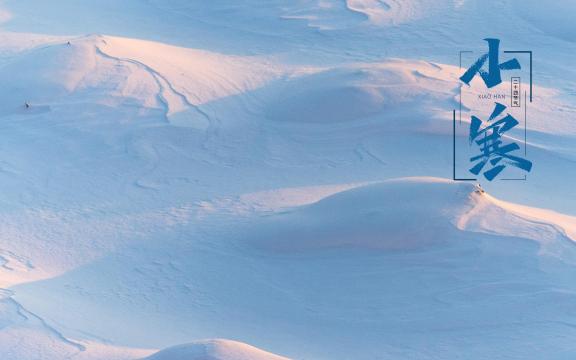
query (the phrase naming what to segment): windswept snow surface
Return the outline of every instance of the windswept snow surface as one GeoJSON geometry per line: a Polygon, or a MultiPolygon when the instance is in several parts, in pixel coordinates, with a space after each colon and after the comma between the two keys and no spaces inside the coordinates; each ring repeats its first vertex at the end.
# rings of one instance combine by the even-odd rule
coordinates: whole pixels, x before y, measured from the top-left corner
{"type": "MultiPolygon", "coordinates": [[[[576,71],[572,65],[576,50],[570,18],[575,6],[568,1],[430,0],[223,0],[207,2],[178,0],[7,0],[0,3],[0,327],[0,360],[269,360],[292,359],[330,360],[421,359],[572,359],[576,354],[576,186],[576,71]],[[507,47],[534,50],[534,98],[527,127],[528,151],[535,166],[527,181],[486,184],[482,193],[471,184],[452,182],[452,109],[457,108],[460,91],[459,50],[484,51],[484,37],[499,37],[507,47]]],[[[462,111],[464,123],[479,105],[471,101],[462,111]]],[[[474,82],[469,93],[478,94],[474,82]]]]}

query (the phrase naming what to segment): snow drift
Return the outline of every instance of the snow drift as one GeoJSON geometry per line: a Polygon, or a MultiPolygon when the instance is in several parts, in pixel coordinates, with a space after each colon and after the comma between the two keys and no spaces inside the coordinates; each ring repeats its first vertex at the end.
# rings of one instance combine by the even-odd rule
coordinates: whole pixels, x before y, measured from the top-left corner
{"type": "MultiPolygon", "coordinates": [[[[431,178],[411,178],[386,181],[382,183],[364,186],[332,195],[313,204],[267,218],[261,222],[247,238],[257,247],[280,252],[297,252],[322,249],[353,248],[380,250],[414,250],[446,246],[457,241],[463,231],[495,233],[507,236],[521,236],[545,244],[566,239],[566,231],[559,223],[562,218],[559,214],[556,223],[548,224],[542,221],[533,221],[530,217],[519,215],[515,208],[493,198],[477,187],[469,183],[456,183],[446,180],[431,178]]],[[[554,217],[548,216],[547,221],[554,221],[554,217]]]]}
{"type": "Polygon", "coordinates": [[[208,341],[200,341],[189,344],[175,346],[161,351],[145,359],[146,360],[288,360],[287,358],[272,354],[243,343],[227,340],[212,340],[208,341]]]}

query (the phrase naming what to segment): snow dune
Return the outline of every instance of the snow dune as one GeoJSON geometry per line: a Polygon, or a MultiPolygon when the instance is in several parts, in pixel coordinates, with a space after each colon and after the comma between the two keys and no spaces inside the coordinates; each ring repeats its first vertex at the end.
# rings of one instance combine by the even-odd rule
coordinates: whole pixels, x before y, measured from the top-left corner
{"type": "MultiPolygon", "coordinates": [[[[272,100],[268,105],[269,118],[274,121],[287,122],[322,123],[361,122],[369,118],[387,118],[386,125],[395,130],[407,123],[405,118],[412,116],[413,112],[408,113],[406,109],[417,110],[427,114],[433,114],[438,107],[453,106],[458,84],[451,79],[450,75],[453,69],[429,63],[397,59],[371,64],[355,65],[333,69],[321,70],[309,75],[304,74],[293,78],[278,92],[277,101],[272,100]]],[[[423,116],[416,122],[409,122],[410,128],[426,128],[426,122],[432,122],[423,116]]]]}
{"type": "Polygon", "coordinates": [[[257,226],[247,239],[259,248],[275,252],[297,252],[345,248],[384,250],[412,250],[442,247],[459,236],[453,232],[458,230],[492,233],[509,236],[522,236],[535,241],[541,241],[543,247],[548,243],[547,239],[568,240],[576,241],[572,226],[576,219],[536,209],[524,208],[495,199],[469,183],[459,183],[433,178],[409,178],[388,181],[378,184],[362,186],[329,196],[315,203],[294,211],[273,216],[257,226]],[[419,202],[421,198],[426,198],[425,202],[419,202]]]}
{"type": "Polygon", "coordinates": [[[145,359],[147,360],[288,360],[286,358],[263,351],[252,346],[237,342],[228,340],[212,340],[208,341],[203,341],[173,347],[161,351],[145,359]]]}
{"type": "Polygon", "coordinates": [[[143,109],[141,115],[147,110],[162,109],[167,119],[176,125],[192,126],[207,128],[209,120],[200,107],[206,103],[253,90],[281,74],[271,62],[264,59],[225,56],[204,51],[179,48],[145,41],[99,36],[89,36],[42,47],[32,50],[3,67],[0,73],[0,78],[7,86],[7,92],[1,103],[5,115],[23,113],[23,106],[26,101],[35,105],[28,113],[50,111],[50,105],[100,104],[110,107],[126,105],[143,109]]]}
{"type": "Polygon", "coordinates": [[[283,252],[298,252],[312,250],[339,248],[355,248],[381,250],[410,250],[430,248],[452,238],[450,218],[467,206],[473,188],[470,184],[456,185],[444,181],[431,179],[419,180],[394,181],[362,187],[336,194],[293,213],[276,216],[278,220],[257,228],[250,237],[258,247],[283,252]],[[427,199],[425,203],[420,204],[419,200],[424,194],[427,199]]]}

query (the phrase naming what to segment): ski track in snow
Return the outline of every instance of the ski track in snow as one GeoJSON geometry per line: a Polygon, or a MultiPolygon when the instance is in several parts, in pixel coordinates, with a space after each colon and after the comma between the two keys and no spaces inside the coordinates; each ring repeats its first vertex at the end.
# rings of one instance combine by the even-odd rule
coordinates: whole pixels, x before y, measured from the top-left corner
{"type": "Polygon", "coordinates": [[[106,54],[101,48],[97,46],[97,50],[99,54],[107,58],[121,62],[127,62],[139,66],[149,73],[156,82],[160,90],[158,96],[165,107],[165,117],[167,121],[169,121],[170,105],[163,94],[166,90],[175,95],[187,106],[195,110],[212,126],[214,126],[211,117],[198,106],[191,103],[185,95],[177,91],[171,83],[163,76],[158,72],[142,62],[132,59],[127,59],[119,58],[106,54]]]}
{"type": "MultiPolygon", "coordinates": [[[[76,352],[82,352],[86,351],[86,347],[79,343],[71,340],[66,337],[54,327],[49,325],[43,318],[24,308],[22,305],[12,298],[14,294],[12,291],[5,289],[0,289],[0,306],[3,312],[12,313],[21,318],[24,322],[29,323],[33,326],[38,326],[46,332],[48,336],[50,336],[62,343],[75,349],[76,352]],[[37,323],[37,325],[33,324],[37,323]]],[[[70,356],[74,358],[74,355],[70,356]]]]}

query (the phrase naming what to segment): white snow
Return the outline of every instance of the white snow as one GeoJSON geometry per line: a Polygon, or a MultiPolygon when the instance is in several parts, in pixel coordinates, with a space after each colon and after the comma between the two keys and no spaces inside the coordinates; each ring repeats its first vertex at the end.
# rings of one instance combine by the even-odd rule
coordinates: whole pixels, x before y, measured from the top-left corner
{"type": "Polygon", "coordinates": [[[261,350],[249,345],[229,340],[211,340],[209,341],[201,341],[189,344],[181,345],[169,348],[151,356],[146,360],[286,360],[287,358],[275,355],[261,350]]]}
{"type": "MultiPolygon", "coordinates": [[[[0,4],[0,345],[1,360],[201,360],[360,359],[568,359],[574,356],[576,249],[575,159],[576,71],[571,67],[576,50],[570,16],[574,6],[570,1],[428,0],[298,0],[193,2],[181,0],[6,0],[0,4]],[[485,184],[483,194],[470,183],[452,183],[451,115],[460,94],[459,50],[483,51],[488,36],[500,37],[507,48],[534,50],[535,96],[528,123],[528,149],[534,168],[527,181],[485,184]]],[[[472,100],[462,112],[464,124],[480,104],[472,100]]],[[[478,81],[474,81],[468,93],[478,95],[478,81]]]]}

